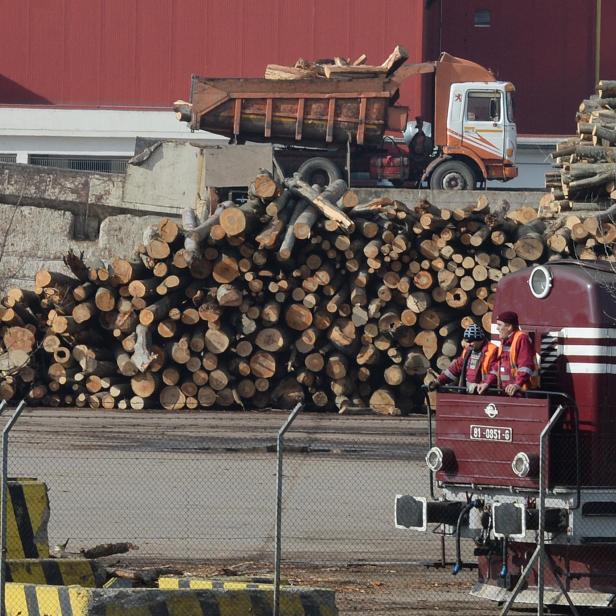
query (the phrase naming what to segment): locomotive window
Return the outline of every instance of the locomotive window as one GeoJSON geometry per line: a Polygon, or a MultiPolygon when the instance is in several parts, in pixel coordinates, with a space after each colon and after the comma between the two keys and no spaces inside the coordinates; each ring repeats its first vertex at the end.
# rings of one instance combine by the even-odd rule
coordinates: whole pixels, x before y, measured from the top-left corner
{"type": "Polygon", "coordinates": [[[538,266],[533,269],[529,277],[529,281],[528,282],[532,293],[536,298],[541,299],[546,298],[551,289],[552,283],[552,278],[548,269],[544,266],[538,266]]]}

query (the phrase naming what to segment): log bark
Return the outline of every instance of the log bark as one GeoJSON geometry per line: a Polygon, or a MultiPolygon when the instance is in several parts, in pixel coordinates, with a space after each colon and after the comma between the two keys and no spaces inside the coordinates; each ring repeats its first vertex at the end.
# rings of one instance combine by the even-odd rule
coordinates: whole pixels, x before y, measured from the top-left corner
{"type": "MultiPolygon", "coordinates": [[[[349,233],[353,231],[354,227],[353,221],[343,212],[336,206],[334,202],[329,201],[326,194],[319,195],[311,186],[302,180],[297,173],[294,178],[285,180],[286,186],[294,193],[310,202],[327,218],[335,222],[344,232],[349,233]]],[[[341,187],[339,197],[343,194],[346,189],[346,184],[342,190],[342,184],[337,185],[341,187]]]]}

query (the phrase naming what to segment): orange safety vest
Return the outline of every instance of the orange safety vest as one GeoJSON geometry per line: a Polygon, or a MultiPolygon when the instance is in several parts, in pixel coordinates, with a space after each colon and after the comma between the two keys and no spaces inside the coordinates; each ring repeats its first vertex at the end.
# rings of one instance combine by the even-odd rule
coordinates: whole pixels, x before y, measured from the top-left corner
{"type": "MultiPolygon", "coordinates": [[[[491,365],[494,359],[495,355],[499,352],[499,348],[494,344],[488,341],[483,352],[483,355],[480,366],[482,377],[488,374],[491,365]]],[[[472,350],[469,344],[464,350],[463,355],[466,365],[466,360],[468,356],[472,350]]]]}
{"type": "MultiPolygon", "coordinates": [[[[518,370],[517,362],[518,350],[518,343],[521,337],[527,335],[519,329],[514,331],[510,347],[509,357],[511,373],[511,375],[515,380],[518,370]]],[[[535,354],[533,354],[533,371],[529,381],[520,388],[524,391],[531,389],[539,389],[539,374],[535,354]]],[[[500,359],[503,347],[503,342],[498,349],[498,354],[497,359],[500,359]]],[[[499,381],[500,379],[500,370],[499,372],[499,381]]]]}

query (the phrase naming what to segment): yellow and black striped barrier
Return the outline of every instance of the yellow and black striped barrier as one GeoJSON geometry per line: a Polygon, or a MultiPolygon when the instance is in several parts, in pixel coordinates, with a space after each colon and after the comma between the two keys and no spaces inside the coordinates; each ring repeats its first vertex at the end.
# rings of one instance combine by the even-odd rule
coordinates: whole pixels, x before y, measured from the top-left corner
{"type": "Polygon", "coordinates": [[[48,531],[48,526],[50,510],[47,486],[44,482],[29,478],[17,478],[8,480],[7,523],[7,559],[25,559],[49,558],[48,531]]]}
{"type": "MultiPolygon", "coordinates": [[[[256,577],[230,577],[210,578],[186,576],[161,576],[158,581],[159,588],[164,589],[212,589],[235,590],[273,590],[273,580],[271,579],[256,577]]],[[[283,584],[289,583],[285,580],[283,584]]]]}
{"type": "MultiPolygon", "coordinates": [[[[273,608],[273,590],[245,589],[206,589],[176,590],[150,589],[91,589],[74,586],[50,586],[29,584],[7,583],[6,588],[6,616],[257,616],[271,616],[273,608]]],[[[280,616],[337,616],[338,612],[335,603],[335,593],[330,590],[285,586],[281,588],[280,605],[280,616]]]]}
{"type": "Polygon", "coordinates": [[[91,612],[89,611],[90,601],[89,589],[76,586],[51,586],[31,584],[7,583],[5,589],[5,611],[7,616],[88,616],[91,612]]]}
{"type": "Polygon", "coordinates": [[[6,560],[6,582],[15,582],[27,584],[36,584],[65,586],[76,585],[94,588],[103,586],[107,578],[105,567],[94,560],[80,559],[65,559],[30,559],[6,560]]]}

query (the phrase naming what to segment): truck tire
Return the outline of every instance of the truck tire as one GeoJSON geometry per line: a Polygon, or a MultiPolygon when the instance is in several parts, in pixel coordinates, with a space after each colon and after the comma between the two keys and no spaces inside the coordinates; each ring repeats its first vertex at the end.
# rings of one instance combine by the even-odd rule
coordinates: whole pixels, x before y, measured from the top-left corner
{"type": "Polygon", "coordinates": [[[476,180],[473,171],[468,165],[461,161],[457,160],[447,160],[436,167],[430,178],[430,189],[453,190],[470,190],[474,189],[476,180]]]}
{"type": "Polygon", "coordinates": [[[298,170],[304,181],[311,185],[316,184],[323,186],[327,186],[337,179],[342,179],[342,172],[336,163],[329,159],[324,157],[315,157],[307,160],[302,163],[298,170]]]}

